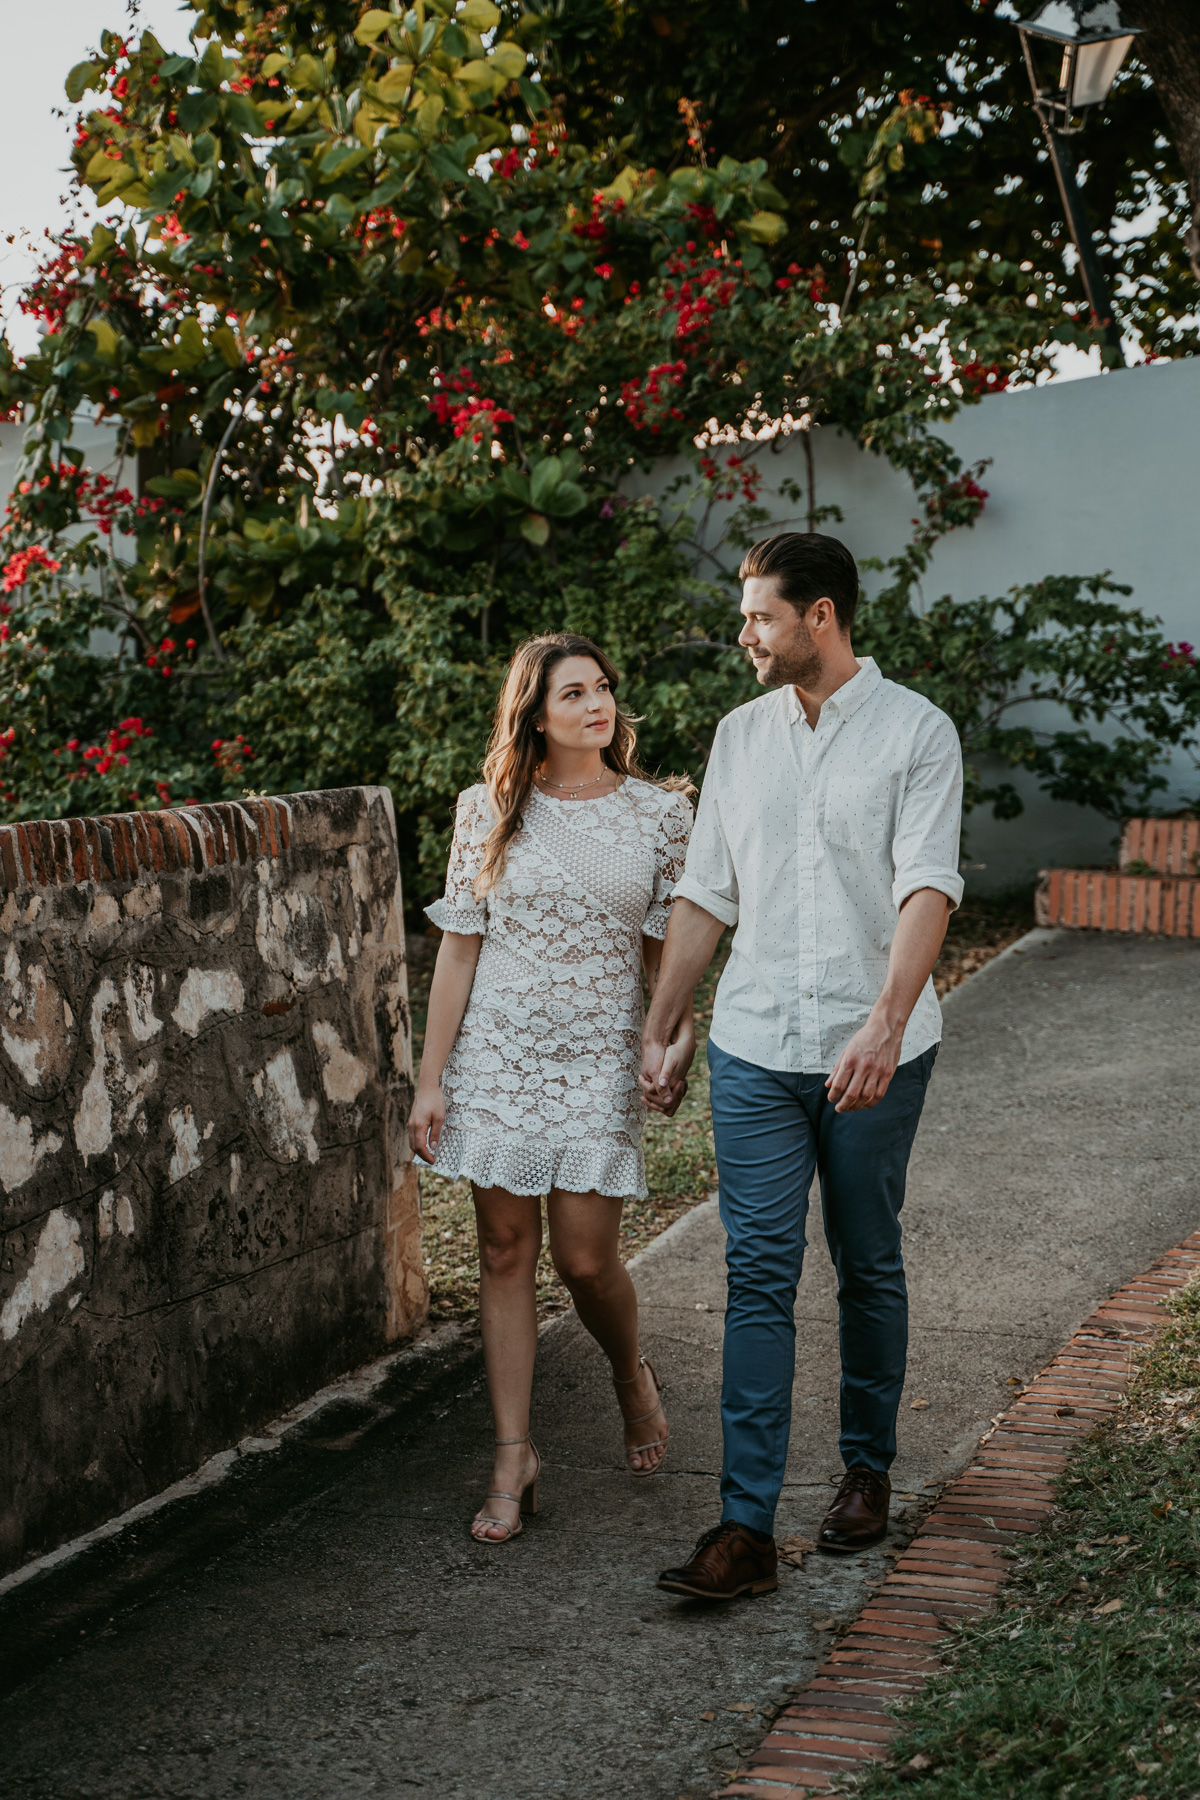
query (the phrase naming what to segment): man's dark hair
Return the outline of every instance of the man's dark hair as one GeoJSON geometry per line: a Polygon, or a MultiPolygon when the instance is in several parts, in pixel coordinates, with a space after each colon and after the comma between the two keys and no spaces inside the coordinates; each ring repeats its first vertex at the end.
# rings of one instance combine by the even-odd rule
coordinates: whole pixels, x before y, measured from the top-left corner
{"type": "Polygon", "coordinates": [[[839,629],[849,633],[855,616],[859,592],[859,575],[853,555],[838,539],[818,533],[784,532],[759,541],[746,554],[738,571],[741,581],[753,577],[776,580],[780,596],[803,613],[819,598],[828,597],[833,603],[839,629]]]}

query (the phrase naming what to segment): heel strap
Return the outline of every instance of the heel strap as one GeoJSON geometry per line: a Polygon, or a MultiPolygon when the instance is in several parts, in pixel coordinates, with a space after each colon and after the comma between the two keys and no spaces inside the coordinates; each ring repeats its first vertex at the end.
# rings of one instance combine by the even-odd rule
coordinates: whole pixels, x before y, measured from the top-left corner
{"type": "Polygon", "coordinates": [[[614,1374],[612,1378],[614,1385],[629,1385],[638,1380],[643,1369],[647,1363],[647,1359],[644,1353],[639,1353],[639,1360],[634,1376],[626,1378],[617,1378],[614,1374]]]}

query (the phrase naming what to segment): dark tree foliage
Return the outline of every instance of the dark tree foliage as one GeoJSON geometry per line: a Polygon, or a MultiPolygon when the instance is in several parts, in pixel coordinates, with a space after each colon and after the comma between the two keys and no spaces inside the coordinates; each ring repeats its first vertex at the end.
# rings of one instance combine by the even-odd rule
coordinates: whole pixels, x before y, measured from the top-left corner
{"type": "MultiPolygon", "coordinates": [[[[688,127],[678,103],[688,99],[706,122],[711,155],[766,159],[770,177],[786,199],[791,230],[787,251],[806,263],[819,254],[833,277],[861,236],[856,187],[876,127],[903,91],[926,95],[946,110],[955,129],[906,157],[904,172],[892,175],[886,224],[869,233],[863,281],[877,286],[981,250],[1062,280],[1069,235],[1034,111],[1017,31],[990,0],[806,0],[621,0],[546,0],[563,75],[569,124],[590,142],[625,136],[637,161],[670,167],[688,155],[688,127]]],[[[1134,287],[1118,301],[1120,314],[1155,354],[1194,350],[1196,331],[1174,323],[1196,310],[1196,288],[1183,239],[1200,186],[1188,198],[1184,168],[1200,184],[1200,49],[1200,9],[1190,0],[1135,0],[1129,16],[1156,15],[1151,72],[1135,53],[1120,75],[1108,106],[1088,118],[1078,145],[1088,200],[1114,288],[1134,287]],[[1123,228],[1157,200],[1166,210],[1148,234],[1122,242],[1123,228]],[[1179,59],[1165,48],[1179,39],[1179,59]]],[[[1069,297],[1081,302],[1083,288],[1074,274],[1065,280],[1069,297]]],[[[1041,1],[1018,0],[1026,16],[1041,1]]]]}

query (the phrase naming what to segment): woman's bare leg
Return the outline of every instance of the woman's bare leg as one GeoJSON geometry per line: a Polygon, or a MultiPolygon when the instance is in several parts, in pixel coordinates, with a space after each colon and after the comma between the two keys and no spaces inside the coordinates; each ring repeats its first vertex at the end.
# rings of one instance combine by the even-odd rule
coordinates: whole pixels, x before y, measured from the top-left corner
{"type": "MultiPolygon", "coordinates": [[[[594,1193],[582,1194],[553,1189],[549,1197],[548,1212],[551,1254],[557,1271],[570,1292],[579,1317],[609,1359],[614,1377],[625,1384],[616,1389],[625,1419],[640,1419],[640,1423],[625,1426],[626,1448],[667,1438],[665,1415],[655,1411],[657,1392],[648,1369],[638,1370],[638,1312],[636,1290],[618,1252],[622,1200],[594,1193]]],[[[654,1468],[665,1452],[651,1447],[629,1458],[633,1469],[654,1468]]]]}
{"type": "MultiPolygon", "coordinates": [[[[541,1245],[541,1211],[539,1199],[514,1195],[500,1188],[483,1189],[473,1186],[480,1260],[480,1317],[486,1371],[497,1439],[525,1439],[530,1429],[530,1399],[537,1340],[535,1273],[541,1245]]],[[[497,1445],[490,1487],[519,1497],[535,1473],[536,1461],[528,1441],[497,1445]]],[[[492,1498],[485,1501],[479,1512],[515,1528],[520,1519],[518,1502],[492,1498]]],[[[503,1538],[502,1530],[482,1528],[481,1536],[503,1538]]]]}

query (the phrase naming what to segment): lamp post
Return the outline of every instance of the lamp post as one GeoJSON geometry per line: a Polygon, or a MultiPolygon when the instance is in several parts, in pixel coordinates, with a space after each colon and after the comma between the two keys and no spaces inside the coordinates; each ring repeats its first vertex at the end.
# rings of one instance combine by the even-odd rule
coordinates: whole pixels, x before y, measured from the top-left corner
{"type": "Polygon", "coordinates": [[[1031,18],[1017,22],[1037,114],[1043,130],[1069,227],[1079,255],[1081,274],[1089,306],[1110,348],[1124,361],[1119,328],[1114,320],[1108,284],[1096,252],[1094,237],[1078,178],[1072,139],[1082,127],[1072,122],[1073,114],[1104,103],[1138,31],[1124,20],[1117,0],[1047,0],[1031,18]],[[1062,50],[1057,86],[1039,84],[1030,38],[1044,40],[1062,50]]]}

